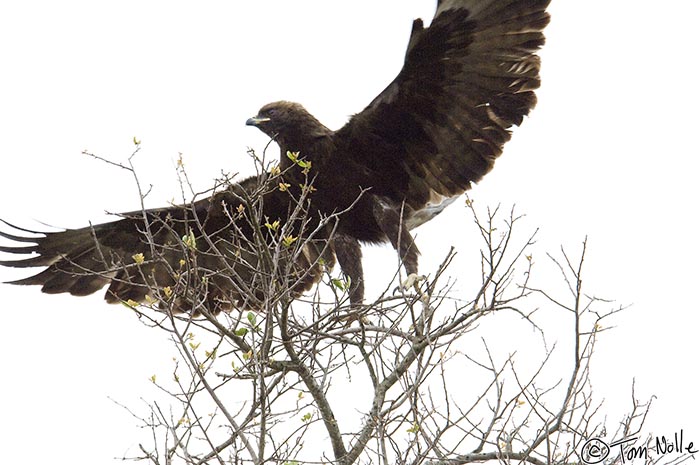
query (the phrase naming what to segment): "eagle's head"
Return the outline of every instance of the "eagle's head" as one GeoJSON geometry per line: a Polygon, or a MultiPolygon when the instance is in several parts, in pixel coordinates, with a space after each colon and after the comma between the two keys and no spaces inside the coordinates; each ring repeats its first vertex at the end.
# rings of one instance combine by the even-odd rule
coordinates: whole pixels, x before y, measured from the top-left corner
{"type": "MultiPolygon", "coordinates": [[[[326,135],[331,132],[306,110],[301,104],[287,101],[279,101],[263,105],[257,115],[247,120],[245,125],[254,126],[279,143],[295,145],[305,139],[326,135]]],[[[303,147],[295,147],[297,151],[303,147]]]]}

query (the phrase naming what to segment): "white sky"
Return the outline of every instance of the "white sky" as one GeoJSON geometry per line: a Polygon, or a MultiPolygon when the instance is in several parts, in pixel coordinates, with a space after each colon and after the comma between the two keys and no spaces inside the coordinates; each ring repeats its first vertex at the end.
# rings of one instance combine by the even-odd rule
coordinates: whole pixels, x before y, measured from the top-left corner
{"type": "MultiPolygon", "coordinates": [[[[83,149],[120,161],[132,152],[134,135],[143,142],[137,163],[143,182],[155,185],[147,204],[159,207],[179,194],[173,166],[181,151],[195,186],[205,190],[222,170],[249,173],[253,166],[245,154],[247,146],[262,150],[267,138],[243,123],[264,103],[282,98],[299,101],[329,127],[339,128],[350,114],[360,111],[399,71],[413,17],[432,18],[433,0],[330,2],[326,1],[188,2],[100,2],[68,0],[0,3],[0,217],[27,227],[40,227],[39,221],[62,227],[77,227],[107,219],[102,212],[138,209],[138,198],[130,176],[80,154],[83,149]]],[[[700,441],[695,375],[698,370],[700,311],[696,294],[700,248],[697,243],[698,149],[695,135],[700,105],[697,88],[700,3],[693,0],[648,1],[644,0],[554,1],[544,50],[540,104],[515,135],[495,169],[471,194],[479,206],[516,203],[531,228],[540,227],[536,266],[548,267],[544,254],[563,245],[574,254],[587,234],[590,248],[584,278],[589,292],[633,306],[615,319],[616,329],[604,335],[597,352],[599,369],[593,381],[597,396],[615,413],[628,409],[631,380],[635,377],[638,397],[658,396],[645,432],[662,435],[684,428],[690,440],[700,441]]],[[[5,463],[32,463],[31,457],[44,453],[56,463],[105,463],[128,452],[135,421],[108,399],[108,395],[132,407],[155,395],[148,378],[173,356],[165,334],[145,328],[122,307],[103,304],[100,297],[43,296],[38,289],[0,285],[2,319],[0,455],[5,463]]],[[[453,272],[476,266],[477,236],[460,201],[417,233],[422,269],[432,270],[454,244],[461,258],[453,272]]],[[[388,247],[365,249],[368,279],[384,283],[392,273],[393,251],[388,247]]],[[[0,282],[25,276],[22,270],[0,269],[0,282]]]]}

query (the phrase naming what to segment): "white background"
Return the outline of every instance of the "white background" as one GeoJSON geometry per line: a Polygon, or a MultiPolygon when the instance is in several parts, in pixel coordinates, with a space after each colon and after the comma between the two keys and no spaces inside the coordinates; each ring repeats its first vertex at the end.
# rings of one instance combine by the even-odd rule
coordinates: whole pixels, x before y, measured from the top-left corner
{"type": "MultiPolygon", "coordinates": [[[[282,98],[301,102],[328,127],[337,128],[381,91],[400,69],[413,17],[432,18],[434,1],[360,1],[154,2],[30,1],[0,3],[0,217],[29,228],[41,228],[37,220],[57,227],[78,227],[107,219],[103,211],[131,211],[140,205],[129,174],[81,155],[84,149],[120,162],[132,152],[134,135],[143,142],[136,163],[143,182],[155,186],[146,203],[152,208],[180,198],[173,166],[180,152],[195,187],[204,190],[221,171],[249,173],[253,165],[245,153],[248,146],[262,151],[267,138],[243,122],[265,103],[282,98]]],[[[631,379],[635,378],[638,399],[657,396],[645,433],[668,435],[683,428],[687,437],[700,444],[696,379],[699,355],[697,204],[699,198],[697,128],[699,104],[697,77],[700,3],[690,0],[581,0],[553,2],[544,51],[539,105],[515,135],[493,172],[470,194],[480,207],[516,204],[530,228],[541,227],[535,258],[537,267],[549,267],[545,252],[557,253],[561,244],[575,256],[585,235],[590,243],[584,279],[587,291],[631,307],[614,320],[616,328],[601,339],[593,382],[596,395],[612,413],[629,410],[631,379]]],[[[135,452],[135,421],[108,398],[136,407],[156,395],[148,378],[168,363],[174,352],[164,334],[144,327],[124,307],[104,305],[100,297],[43,296],[38,289],[0,285],[0,404],[0,462],[109,463],[112,458],[135,452]]],[[[456,277],[477,265],[478,238],[461,201],[416,233],[424,268],[431,271],[453,244],[460,259],[451,273],[456,277]]],[[[389,246],[365,249],[367,277],[380,288],[392,274],[395,255],[389,246]]],[[[26,276],[22,270],[0,269],[0,281],[26,276]]]]}

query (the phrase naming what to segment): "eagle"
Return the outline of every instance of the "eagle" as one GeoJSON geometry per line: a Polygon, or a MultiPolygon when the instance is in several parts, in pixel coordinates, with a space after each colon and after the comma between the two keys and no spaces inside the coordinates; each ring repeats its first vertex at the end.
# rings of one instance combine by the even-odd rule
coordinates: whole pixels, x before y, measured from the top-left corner
{"type": "Polygon", "coordinates": [[[0,246],[2,252],[32,256],[0,263],[12,267],[47,267],[39,273],[11,284],[40,285],[43,292],[88,295],[108,286],[105,297],[108,302],[138,302],[169,298],[176,310],[216,312],[237,309],[258,309],[272,291],[295,299],[313,286],[336,261],[349,280],[350,305],[362,305],[364,294],[361,244],[389,242],[397,250],[408,277],[417,277],[419,251],[409,231],[436,216],[491,170],[511,135],[511,127],[520,125],[536,104],[535,90],[540,86],[540,60],[537,52],[545,42],[543,31],[549,21],[548,0],[439,0],[433,19],[427,28],[421,19],[414,20],[402,69],[379,95],[338,130],[330,130],[298,103],[282,101],[267,104],[245,123],[262,131],[280,147],[279,165],[256,176],[230,183],[206,198],[184,205],[126,213],[118,221],[55,232],[39,232],[15,227],[20,233],[0,232],[8,240],[32,245],[0,246]],[[262,237],[279,252],[280,240],[301,244],[290,252],[265,258],[260,248],[251,246],[255,238],[262,237]],[[259,275],[263,259],[277,267],[284,282],[276,288],[259,275]],[[195,280],[207,286],[195,286],[195,280]]]}

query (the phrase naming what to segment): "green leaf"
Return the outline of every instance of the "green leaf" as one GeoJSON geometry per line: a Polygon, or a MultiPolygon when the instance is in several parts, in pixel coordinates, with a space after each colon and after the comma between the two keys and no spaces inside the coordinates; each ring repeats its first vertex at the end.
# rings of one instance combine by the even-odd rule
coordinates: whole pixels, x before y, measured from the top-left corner
{"type": "Polygon", "coordinates": [[[294,237],[290,235],[289,236],[285,236],[282,240],[283,245],[288,248],[296,241],[297,241],[298,237],[294,237]]]}
{"type": "Polygon", "coordinates": [[[236,336],[243,337],[248,333],[248,329],[244,327],[240,327],[242,328],[238,328],[234,333],[236,336]]]}
{"type": "Polygon", "coordinates": [[[296,163],[298,159],[299,153],[300,152],[295,152],[287,151],[286,155],[292,162],[296,163]]]}
{"type": "Polygon", "coordinates": [[[265,225],[266,228],[271,231],[275,232],[279,229],[280,225],[280,221],[278,220],[276,220],[272,223],[266,222],[265,225]]]}
{"type": "Polygon", "coordinates": [[[128,301],[121,301],[122,305],[126,306],[128,308],[132,309],[132,310],[137,308],[139,305],[139,303],[131,299],[126,300],[128,301]]]}
{"type": "Polygon", "coordinates": [[[349,287],[349,281],[347,280],[343,280],[336,278],[332,278],[331,281],[333,285],[337,288],[342,291],[346,291],[349,287]]]}
{"type": "Polygon", "coordinates": [[[188,234],[182,237],[182,241],[185,245],[185,246],[191,250],[196,250],[197,248],[196,239],[193,231],[191,229],[188,234]]]}
{"type": "Polygon", "coordinates": [[[250,325],[254,327],[255,325],[256,327],[256,314],[253,312],[248,312],[247,317],[247,319],[250,325]]]}
{"type": "Polygon", "coordinates": [[[416,422],[414,422],[412,427],[406,430],[407,432],[412,433],[416,433],[420,431],[420,427],[418,423],[416,422]]]}

